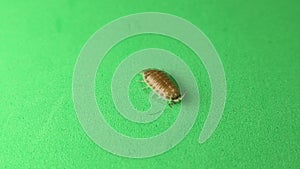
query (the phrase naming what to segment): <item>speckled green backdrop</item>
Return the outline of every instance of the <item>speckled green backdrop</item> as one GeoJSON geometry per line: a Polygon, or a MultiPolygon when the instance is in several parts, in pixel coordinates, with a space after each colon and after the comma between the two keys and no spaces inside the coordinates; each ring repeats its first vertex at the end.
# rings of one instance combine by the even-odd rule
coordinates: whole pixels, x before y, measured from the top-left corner
{"type": "MultiPolygon", "coordinates": [[[[0,1],[0,168],[298,168],[300,164],[300,33],[300,4],[297,0],[279,1],[264,0],[242,1],[227,0],[223,1],[210,0],[138,1],[87,1],[64,0],[60,1],[0,1]],[[125,15],[145,11],[165,12],[185,18],[200,28],[210,39],[215,46],[223,63],[227,80],[227,100],[223,117],[216,131],[208,141],[201,145],[196,142],[206,117],[209,106],[210,88],[207,74],[202,64],[195,62],[190,69],[200,69],[204,73],[197,75],[202,100],[200,112],[196,124],[184,140],[173,149],[159,156],[145,159],[131,159],[115,156],[101,149],[89,139],[78,122],[72,99],[72,76],[75,64],[81,48],[92,34],[101,27],[111,21],[125,15]]],[[[111,74],[122,58],[139,49],[150,47],[159,47],[172,51],[192,63],[194,57],[192,52],[181,43],[168,38],[155,35],[143,35],[128,39],[114,47],[105,59],[97,74],[96,90],[99,106],[104,98],[110,103],[103,109],[111,111],[109,94],[100,95],[109,89],[111,74]]],[[[146,126],[128,122],[115,112],[105,114],[107,121],[117,130],[125,134],[138,137],[147,137],[158,133],[168,128],[176,118],[176,113],[172,114],[170,109],[169,113],[165,113],[154,125],[146,126]]],[[[139,84],[133,83],[130,93],[131,100],[141,110],[149,106],[145,98],[146,94],[139,91],[139,84]],[[144,104],[139,104],[136,99],[144,99],[144,104]]]]}

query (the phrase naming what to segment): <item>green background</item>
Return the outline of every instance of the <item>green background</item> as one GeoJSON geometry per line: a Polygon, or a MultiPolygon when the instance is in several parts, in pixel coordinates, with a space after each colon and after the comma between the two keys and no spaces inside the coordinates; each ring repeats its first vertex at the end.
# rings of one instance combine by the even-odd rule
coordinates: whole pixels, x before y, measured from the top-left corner
{"type": "MultiPolygon", "coordinates": [[[[300,80],[299,76],[300,72],[300,30],[300,3],[295,0],[284,1],[254,0],[249,2],[230,0],[219,1],[213,0],[135,1],[87,1],[64,0],[60,1],[0,1],[0,8],[0,168],[296,168],[300,166],[300,80]],[[159,120],[150,124],[141,125],[126,121],[113,108],[109,92],[111,75],[119,62],[134,51],[149,47],[159,47],[172,51],[188,62],[192,70],[201,70],[202,74],[197,74],[201,99],[201,108],[196,124],[184,140],[171,150],[159,156],[143,159],[132,159],[116,156],[101,149],[87,137],[77,119],[72,100],[72,76],[76,60],[82,47],[92,34],[110,21],[129,14],[148,11],[163,12],[172,14],[185,18],[201,29],[211,40],[219,54],[225,70],[227,82],[227,101],[223,116],[217,129],[208,141],[200,145],[197,140],[206,117],[210,102],[210,86],[206,70],[190,50],[179,42],[166,37],[151,35],[136,36],[123,41],[112,49],[97,72],[96,91],[99,107],[104,101],[109,102],[103,108],[107,121],[117,130],[127,135],[138,137],[146,137],[160,133],[169,127],[176,118],[176,108],[167,110],[159,120]]],[[[133,82],[130,95],[132,101],[138,109],[146,109],[149,105],[146,100],[147,91],[136,90],[143,86],[133,82]]]]}

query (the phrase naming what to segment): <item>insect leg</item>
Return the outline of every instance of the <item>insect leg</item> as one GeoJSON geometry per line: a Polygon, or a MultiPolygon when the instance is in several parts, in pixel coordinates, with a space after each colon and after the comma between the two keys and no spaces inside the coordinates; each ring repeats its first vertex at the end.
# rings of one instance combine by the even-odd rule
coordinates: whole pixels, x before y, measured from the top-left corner
{"type": "Polygon", "coordinates": [[[141,89],[143,90],[145,90],[151,87],[148,86],[146,86],[141,89]]]}
{"type": "Polygon", "coordinates": [[[170,101],[169,99],[168,104],[172,109],[172,107],[174,104],[174,103],[171,99],[170,101]]]}

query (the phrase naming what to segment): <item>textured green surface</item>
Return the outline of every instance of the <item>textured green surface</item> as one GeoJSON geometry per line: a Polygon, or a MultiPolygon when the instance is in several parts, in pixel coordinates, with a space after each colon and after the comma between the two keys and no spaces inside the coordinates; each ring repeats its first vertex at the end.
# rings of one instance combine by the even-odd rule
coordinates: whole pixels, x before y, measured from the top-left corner
{"type": "MultiPolygon", "coordinates": [[[[298,1],[286,1],[256,0],[247,2],[225,1],[198,1],[194,0],[184,1],[129,1],[125,2],[101,1],[29,1],[11,2],[1,1],[0,8],[0,168],[167,168],[296,168],[300,166],[300,77],[300,59],[299,55],[300,33],[300,9],[298,1]],[[101,149],[86,136],[77,119],[72,100],[72,74],[80,49],[91,35],[102,26],[114,19],[128,14],[147,11],[153,11],[170,13],[185,18],[200,28],[212,41],[219,53],[226,73],[228,93],[225,111],[219,126],[211,138],[203,146],[197,143],[198,136],[206,117],[209,104],[210,89],[207,74],[201,63],[195,63],[190,66],[192,70],[201,69],[203,74],[198,75],[202,101],[200,114],[196,123],[186,138],[171,151],[156,157],[144,159],[131,159],[115,156],[101,149]]],[[[143,137],[154,135],[166,129],[176,119],[176,112],[169,110],[156,122],[148,126],[135,124],[124,120],[110,105],[112,101],[107,92],[104,96],[99,93],[109,90],[111,74],[120,61],[135,50],[150,47],[160,47],[174,52],[191,64],[195,60],[193,53],[179,42],[165,37],[145,35],[130,38],[116,46],[107,56],[97,74],[96,89],[99,106],[104,99],[109,103],[104,109],[111,112],[104,114],[108,122],[117,130],[128,135],[143,137]]],[[[137,108],[144,109],[148,106],[144,97],[147,94],[135,89],[141,84],[132,84],[131,93],[137,95],[130,95],[137,108]],[[140,104],[135,100],[142,100],[146,103],[140,104]]]]}

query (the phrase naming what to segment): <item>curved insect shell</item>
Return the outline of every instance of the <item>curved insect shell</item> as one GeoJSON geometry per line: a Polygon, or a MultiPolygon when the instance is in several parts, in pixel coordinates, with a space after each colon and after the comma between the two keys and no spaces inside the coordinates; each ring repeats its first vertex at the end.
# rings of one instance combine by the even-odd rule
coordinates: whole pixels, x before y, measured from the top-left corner
{"type": "Polygon", "coordinates": [[[165,72],[161,70],[155,69],[147,69],[142,71],[142,75],[145,83],[157,94],[165,100],[167,100],[170,106],[174,104],[179,103],[182,99],[183,98],[180,92],[178,85],[172,76],[165,72]]]}

